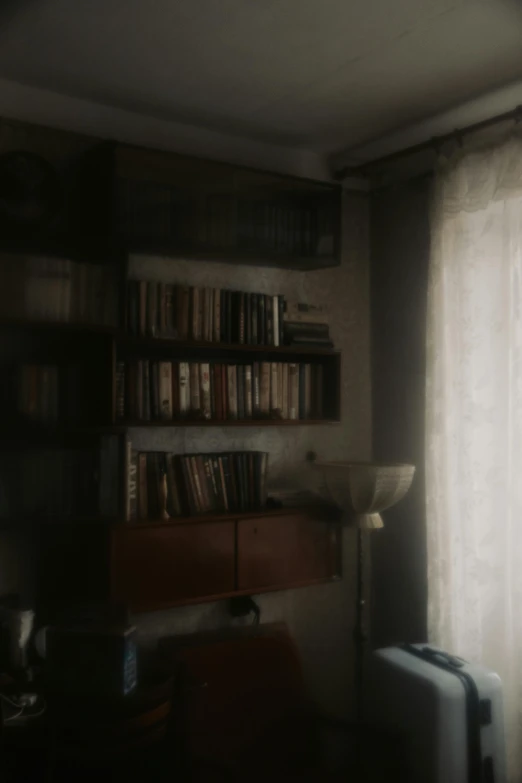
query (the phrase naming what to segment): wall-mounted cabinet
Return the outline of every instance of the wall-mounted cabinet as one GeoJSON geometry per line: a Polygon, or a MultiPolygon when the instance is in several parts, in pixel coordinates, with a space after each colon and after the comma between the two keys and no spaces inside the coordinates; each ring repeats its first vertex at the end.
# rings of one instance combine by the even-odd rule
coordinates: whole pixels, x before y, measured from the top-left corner
{"type": "Polygon", "coordinates": [[[318,269],[338,265],[340,261],[341,211],[342,190],[338,185],[286,176],[171,153],[106,143],[89,154],[84,173],[85,202],[79,217],[91,221],[94,206],[98,209],[90,230],[110,238],[111,242],[135,252],[160,253],[175,257],[302,269],[318,269]]]}
{"type": "Polygon", "coordinates": [[[65,593],[70,601],[105,600],[127,605],[134,611],[146,611],[222,599],[234,596],[300,587],[333,581],[341,577],[341,531],[335,511],[326,506],[295,509],[268,509],[259,512],[175,519],[167,523],[152,521],[145,524],[121,525],[111,529],[98,525],[58,526],[42,531],[39,547],[40,571],[40,596],[48,611],[60,604],[65,593]]]}

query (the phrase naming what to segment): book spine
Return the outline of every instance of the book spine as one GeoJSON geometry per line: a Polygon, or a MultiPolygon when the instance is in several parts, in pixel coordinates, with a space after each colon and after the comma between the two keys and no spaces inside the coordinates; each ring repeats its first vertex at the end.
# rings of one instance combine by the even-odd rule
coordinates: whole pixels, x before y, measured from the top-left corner
{"type": "Polygon", "coordinates": [[[210,510],[216,512],[219,508],[219,500],[212,469],[212,459],[208,456],[203,456],[203,463],[205,472],[207,489],[207,495],[209,499],[209,504],[210,510]]]}
{"type": "Polygon", "coordinates": [[[192,413],[199,414],[201,410],[200,383],[199,376],[199,363],[190,363],[189,366],[190,390],[190,409],[192,413]]]}
{"type": "Polygon", "coordinates": [[[281,346],[284,344],[284,319],[285,299],[283,295],[278,295],[278,322],[279,328],[278,345],[281,346]]]}
{"type": "Polygon", "coordinates": [[[210,368],[208,363],[201,363],[199,367],[200,371],[201,402],[201,408],[204,419],[209,420],[211,419],[211,406],[210,383],[210,368]]]}
{"type": "Polygon", "coordinates": [[[304,419],[310,419],[312,415],[312,381],[311,364],[307,363],[304,366],[304,384],[305,388],[304,393],[304,419]]]}
{"type": "Polygon", "coordinates": [[[143,366],[143,416],[144,420],[149,421],[151,420],[151,391],[150,368],[150,361],[144,361],[143,366]]]}
{"type": "Polygon", "coordinates": [[[273,345],[277,347],[281,344],[279,339],[280,335],[279,318],[279,296],[274,296],[272,301],[273,323],[273,345]]]}
{"type": "Polygon", "coordinates": [[[262,294],[258,294],[257,297],[258,310],[257,329],[257,343],[261,345],[266,345],[266,319],[267,315],[266,310],[266,296],[262,294]]]}
{"type": "Polygon", "coordinates": [[[273,307],[273,299],[271,296],[267,296],[265,305],[266,313],[266,345],[274,345],[274,330],[273,307]]]}
{"type": "Polygon", "coordinates": [[[180,419],[180,395],[179,372],[179,362],[172,362],[172,368],[171,372],[172,386],[171,394],[172,398],[172,415],[173,419],[180,419]]]}
{"type": "Polygon", "coordinates": [[[237,365],[237,378],[236,382],[237,394],[237,399],[238,419],[243,420],[245,417],[245,376],[244,371],[245,369],[243,365],[237,365]]]}
{"type": "Polygon", "coordinates": [[[262,508],[266,506],[267,496],[267,486],[268,464],[268,453],[264,452],[261,456],[261,458],[260,475],[261,473],[260,484],[261,489],[260,494],[260,507],[262,508]]]}
{"type": "Polygon", "coordinates": [[[219,466],[218,457],[214,455],[210,459],[211,465],[211,472],[214,490],[217,498],[217,510],[222,512],[226,510],[219,466]]]}
{"type": "Polygon", "coordinates": [[[209,303],[209,287],[204,287],[201,292],[202,296],[202,339],[205,341],[209,341],[209,320],[210,316],[209,303]]]}
{"type": "Polygon", "coordinates": [[[211,510],[211,505],[209,493],[208,491],[207,480],[203,455],[195,455],[195,462],[198,480],[202,499],[202,511],[205,513],[211,510]]]}
{"type": "Polygon", "coordinates": [[[187,362],[180,362],[179,367],[179,390],[180,410],[180,414],[182,418],[186,417],[190,408],[190,383],[189,366],[187,362]]]}
{"type": "Polygon", "coordinates": [[[185,489],[185,494],[190,515],[197,515],[198,509],[195,484],[190,464],[189,457],[183,456],[185,457],[180,458],[180,467],[182,472],[185,489]]]}
{"type": "Polygon", "coordinates": [[[245,416],[247,419],[251,419],[253,414],[253,406],[252,373],[252,366],[248,364],[245,368],[245,416]]]}
{"type": "Polygon", "coordinates": [[[196,504],[198,513],[203,513],[205,509],[203,496],[199,478],[196,460],[196,456],[191,456],[189,459],[190,469],[190,473],[192,477],[194,485],[195,490],[196,504]]]}
{"type": "Polygon", "coordinates": [[[177,286],[177,306],[176,310],[177,318],[177,327],[178,339],[186,341],[189,337],[189,321],[190,299],[190,289],[186,286],[177,286]]]}
{"type": "Polygon", "coordinates": [[[252,343],[251,330],[252,325],[251,304],[251,296],[249,293],[245,293],[244,297],[245,301],[245,343],[250,345],[252,343]]]}
{"type": "Polygon", "coordinates": [[[237,382],[236,365],[227,365],[227,379],[228,401],[228,418],[234,420],[238,417],[237,394],[237,382]]]}
{"type": "Polygon", "coordinates": [[[324,369],[322,365],[317,365],[316,370],[316,412],[317,418],[322,418],[325,416],[324,405],[324,369]]]}
{"type": "Polygon", "coordinates": [[[299,388],[298,393],[298,419],[305,419],[305,364],[299,364],[298,367],[299,388]]]}
{"type": "MultiPolygon", "coordinates": [[[[148,296],[147,291],[147,280],[141,280],[135,285],[139,286],[138,294],[139,298],[139,333],[143,338],[147,333],[147,326],[148,322],[147,311],[148,296]]],[[[137,330],[134,334],[138,334],[137,330]]]]}
{"type": "Polygon", "coordinates": [[[151,407],[152,419],[157,420],[160,418],[160,401],[159,378],[159,367],[158,362],[151,362],[151,407]]]}
{"type": "Polygon", "coordinates": [[[273,362],[270,368],[270,405],[269,409],[272,414],[276,415],[278,411],[278,367],[277,363],[273,362]]]}
{"type": "Polygon", "coordinates": [[[246,294],[241,292],[239,302],[239,343],[244,345],[245,341],[245,306],[246,294]]]}
{"type": "Polygon", "coordinates": [[[226,319],[227,297],[227,292],[225,289],[221,289],[220,298],[220,342],[226,343],[226,319]]]}
{"type": "Polygon", "coordinates": [[[223,496],[224,507],[227,512],[232,510],[231,500],[229,498],[226,476],[225,472],[224,457],[220,456],[217,460],[218,461],[220,481],[221,481],[221,488],[223,496]]]}
{"type": "Polygon", "coordinates": [[[190,290],[190,337],[194,340],[199,340],[199,289],[196,287],[191,287],[190,290]]]}
{"type": "Polygon", "coordinates": [[[158,325],[158,284],[152,281],[147,284],[147,322],[148,334],[153,337],[157,337],[158,325]]]}
{"type": "Polygon", "coordinates": [[[207,339],[209,342],[213,342],[214,313],[214,300],[215,290],[212,288],[208,288],[208,316],[207,339]]]}
{"type": "Polygon", "coordinates": [[[261,416],[268,416],[270,404],[270,363],[266,362],[260,362],[260,412],[261,416]]]}
{"type": "Polygon", "coordinates": [[[214,289],[214,297],[213,301],[214,307],[213,338],[214,342],[220,343],[221,339],[221,289],[214,289]]]}
{"type": "Polygon", "coordinates": [[[166,291],[167,287],[165,283],[159,283],[158,288],[158,326],[159,334],[163,335],[167,334],[167,293],[166,291]]]}
{"type": "Polygon", "coordinates": [[[172,367],[171,362],[159,362],[159,382],[160,404],[159,413],[162,420],[172,420],[172,367]]]}
{"type": "Polygon", "coordinates": [[[250,294],[251,306],[251,344],[256,345],[258,344],[258,319],[259,315],[258,308],[258,298],[256,293],[250,294]]]}
{"type": "Polygon", "coordinates": [[[299,384],[298,365],[294,363],[289,363],[288,368],[288,397],[289,401],[288,406],[288,420],[294,420],[298,419],[299,393],[299,384]]]}
{"type": "Polygon", "coordinates": [[[147,519],[148,515],[148,495],[147,488],[148,490],[147,467],[147,453],[140,453],[138,456],[138,510],[140,519],[147,519]]]}
{"type": "Polygon", "coordinates": [[[174,288],[176,287],[171,284],[167,284],[165,287],[165,334],[172,336],[174,336],[176,330],[175,327],[175,315],[174,311],[175,295],[174,288]]]}
{"type": "MultiPolygon", "coordinates": [[[[127,477],[126,510],[126,520],[129,521],[136,519],[137,513],[137,456],[137,452],[133,450],[131,441],[127,438],[126,445],[127,477]]],[[[104,501],[100,501],[100,506],[104,505],[104,501]]],[[[103,458],[101,463],[103,466],[103,458]]]]}
{"type": "Polygon", "coordinates": [[[260,366],[259,362],[254,362],[252,372],[253,398],[253,417],[255,418],[259,417],[261,411],[260,404],[260,366]]]}
{"type": "Polygon", "coordinates": [[[223,419],[222,400],[222,387],[221,364],[214,364],[212,367],[212,372],[214,380],[213,388],[214,394],[215,417],[218,421],[223,419]]]}
{"type": "Polygon", "coordinates": [[[125,418],[125,362],[119,361],[116,366],[116,416],[119,421],[125,418]]]}
{"type": "Polygon", "coordinates": [[[221,367],[221,392],[222,412],[222,416],[223,420],[228,420],[228,398],[227,365],[223,364],[221,367]]]}
{"type": "Polygon", "coordinates": [[[167,487],[167,510],[170,517],[181,516],[181,507],[174,464],[174,455],[170,454],[166,454],[167,487]]]}
{"type": "Polygon", "coordinates": [[[232,341],[232,309],[233,291],[227,291],[226,294],[226,342],[230,344],[232,341]]]}

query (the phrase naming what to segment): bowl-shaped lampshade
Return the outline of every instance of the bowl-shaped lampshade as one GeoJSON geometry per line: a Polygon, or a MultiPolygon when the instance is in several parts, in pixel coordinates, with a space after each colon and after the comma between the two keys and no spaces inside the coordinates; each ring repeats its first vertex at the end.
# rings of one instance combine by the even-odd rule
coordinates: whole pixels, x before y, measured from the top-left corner
{"type": "Polygon", "coordinates": [[[383,522],[380,513],[400,501],[410,488],[415,470],[413,465],[398,463],[354,462],[333,461],[314,463],[323,473],[329,493],[340,508],[355,515],[358,525],[369,529],[383,527],[383,522]]]}

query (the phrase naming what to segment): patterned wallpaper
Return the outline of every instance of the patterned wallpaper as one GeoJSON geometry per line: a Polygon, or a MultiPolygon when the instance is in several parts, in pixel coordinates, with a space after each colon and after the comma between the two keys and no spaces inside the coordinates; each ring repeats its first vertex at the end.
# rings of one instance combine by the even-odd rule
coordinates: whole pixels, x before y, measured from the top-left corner
{"type": "MultiPolygon", "coordinates": [[[[319,472],[304,461],[306,453],[312,449],[323,459],[365,459],[370,456],[371,428],[369,313],[368,204],[365,194],[345,194],[344,209],[343,259],[340,267],[323,271],[303,272],[212,263],[181,261],[165,258],[137,256],[131,259],[130,275],[138,279],[153,279],[214,287],[233,287],[240,290],[286,295],[316,304],[327,305],[331,314],[331,332],[336,348],[342,351],[342,422],[336,425],[288,428],[225,427],[174,429],[132,429],[130,435],[136,448],[165,450],[181,452],[246,449],[261,449],[269,452],[269,486],[279,482],[299,486],[321,485],[319,472]]],[[[344,579],[338,583],[264,595],[259,598],[262,622],[282,620],[287,623],[300,648],[310,692],[323,709],[338,714],[346,714],[351,686],[354,567],[354,539],[351,531],[346,531],[343,544],[344,579]]],[[[153,645],[159,636],[205,630],[231,623],[222,602],[146,614],[136,618],[142,644],[153,645]]]]}

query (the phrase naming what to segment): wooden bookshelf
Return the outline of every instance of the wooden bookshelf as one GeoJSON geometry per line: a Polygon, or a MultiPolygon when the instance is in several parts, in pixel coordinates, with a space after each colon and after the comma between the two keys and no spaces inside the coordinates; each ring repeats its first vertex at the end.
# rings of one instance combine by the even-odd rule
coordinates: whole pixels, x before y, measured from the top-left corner
{"type": "MultiPolygon", "coordinates": [[[[261,265],[300,270],[326,268],[340,264],[341,187],[182,156],[107,143],[93,148],[73,189],[67,225],[43,238],[6,235],[0,243],[0,253],[50,257],[102,267],[109,273],[119,299],[107,327],[79,319],[52,321],[44,317],[0,316],[0,365],[4,380],[17,364],[56,365],[59,369],[60,404],[57,419],[44,425],[17,417],[10,392],[0,386],[3,415],[0,421],[0,454],[49,449],[93,450],[110,436],[117,440],[118,469],[111,472],[111,486],[117,486],[117,513],[89,513],[98,506],[86,502],[84,514],[37,513],[4,513],[0,527],[31,532],[38,544],[40,598],[48,607],[63,600],[124,602],[137,612],[326,582],[341,578],[341,534],[337,519],[328,507],[269,509],[125,523],[127,486],[126,443],[129,428],[201,427],[259,428],[333,425],[341,420],[341,354],[324,347],[260,345],[136,336],[127,331],[128,252],[162,252],[172,257],[261,265]],[[180,418],[169,420],[118,419],[116,415],[116,363],[139,360],[216,364],[303,363],[322,366],[325,415],[299,419],[285,419],[268,416],[239,419],[180,418]],[[84,370],[75,393],[64,376],[73,362],[84,370]],[[66,402],[77,395],[82,409],[76,414],[65,413],[66,402]]],[[[66,507],[83,511],[79,501],[66,507]]]]}
{"type": "Polygon", "coordinates": [[[84,162],[75,221],[79,231],[112,245],[123,246],[131,252],[158,253],[175,258],[268,266],[300,270],[320,269],[340,264],[342,188],[337,184],[300,178],[162,151],[152,150],[104,141],[89,151],[84,162]]]}

